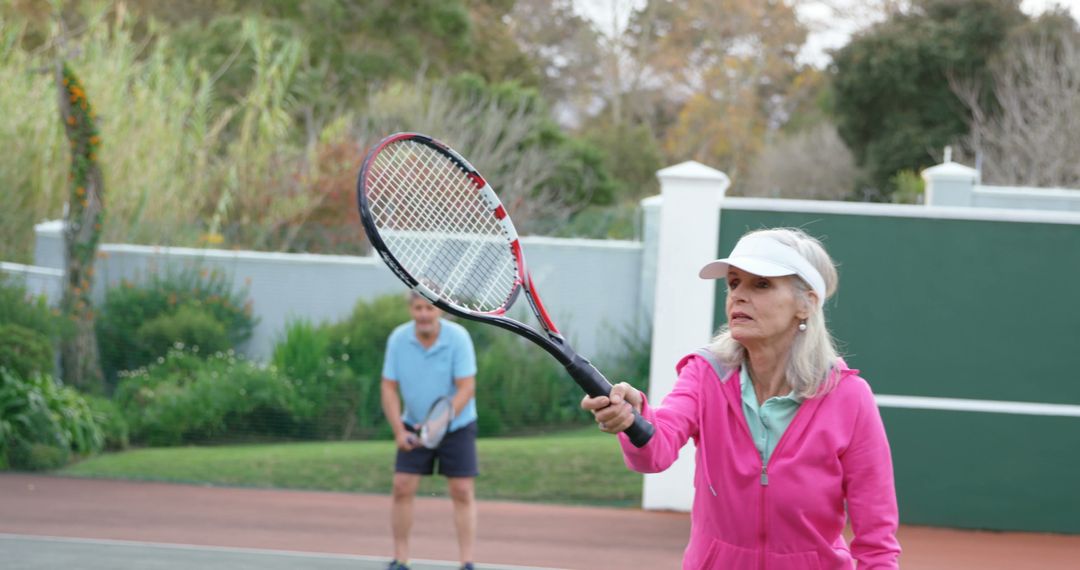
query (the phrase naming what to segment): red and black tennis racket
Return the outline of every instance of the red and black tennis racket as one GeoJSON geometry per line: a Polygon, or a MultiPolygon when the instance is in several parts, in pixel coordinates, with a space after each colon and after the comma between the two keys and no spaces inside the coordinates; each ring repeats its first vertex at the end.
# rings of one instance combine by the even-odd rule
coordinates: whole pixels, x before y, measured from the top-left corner
{"type": "MultiPolygon", "coordinates": [[[[568,345],[546,311],[532,283],[514,225],[493,189],[461,155],[437,140],[417,133],[399,133],[382,140],[366,157],[358,179],[358,201],[362,223],[372,245],[388,266],[404,283],[443,310],[461,317],[498,326],[527,338],[555,357],[585,392],[592,397],[610,394],[611,382],[568,345]],[[542,330],[537,330],[505,315],[523,290],[542,330]]],[[[653,425],[635,413],[635,421],[626,433],[635,446],[644,446],[652,436],[653,425]]]]}

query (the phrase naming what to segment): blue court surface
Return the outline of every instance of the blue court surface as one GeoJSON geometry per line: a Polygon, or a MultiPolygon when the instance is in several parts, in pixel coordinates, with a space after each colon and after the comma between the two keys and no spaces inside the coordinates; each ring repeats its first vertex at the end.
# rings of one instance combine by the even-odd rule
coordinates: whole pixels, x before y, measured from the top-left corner
{"type": "MultiPolygon", "coordinates": [[[[353,555],[325,554],[292,551],[181,545],[127,541],[0,534],[0,568],[7,570],[44,570],[67,569],[90,570],[188,570],[196,568],[203,570],[287,570],[301,569],[322,570],[383,570],[387,565],[386,558],[353,555]]],[[[454,570],[458,563],[445,561],[413,560],[409,566],[414,570],[454,570]]],[[[534,567],[514,566],[496,566],[479,564],[477,570],[545,570],[534,567]]]]}

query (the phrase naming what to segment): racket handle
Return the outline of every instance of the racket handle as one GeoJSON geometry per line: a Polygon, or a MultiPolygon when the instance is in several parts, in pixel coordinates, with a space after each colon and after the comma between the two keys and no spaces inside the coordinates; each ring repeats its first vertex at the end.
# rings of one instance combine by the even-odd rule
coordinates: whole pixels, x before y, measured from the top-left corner
{"type": "MultiPolygon", "coordinates": [[[[566,368],[571,376],[590,397],[606,396],[610,394],[612,385],[588,360],[575,353],[566,368]]],[[[647,444],[654,432],[654,426],[649,422],[636,410],[633,410],[634,420],[630,427],[624,431],[633,445],[639,448],[647,444]]]]}

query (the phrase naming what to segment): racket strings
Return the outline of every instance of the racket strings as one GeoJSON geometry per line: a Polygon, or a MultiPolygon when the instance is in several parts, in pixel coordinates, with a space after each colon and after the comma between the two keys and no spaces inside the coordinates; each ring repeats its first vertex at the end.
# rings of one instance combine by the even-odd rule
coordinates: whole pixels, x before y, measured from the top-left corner
{"type": "Polygon", "coordinates": [[[429,413],[429,415],[422,427],[420,435],[423,444],[428,447],[436,447],[448,430],[453,418],[452,409],[452,405],[449,400],[441,400],[429,413]]]}
{"type": "MultiPolygon", "coordinates": [[[[484,309],[501,307],[507,296],[505,288],[497,287],[500,279],[488,279],[484,287],[484,277],[506,271],[506,239],[501,234],[501,225],[491,223],[493,217],[483,201],[476,198],[477,190],[467,178],[462,181],[461,171],[456,168],[439,168],[438,162],[424,166],[421,170],[434,177],[424,185],[433,188],[453,188],[453,192],[440,192],[443,204],[431,204],[421,192],[402,192],[403,202],[413,215],[409,221],[413,227],[432,229],[452,228],[469,239],[447,240],[445,231],[436,233],[433,240],[430,233],[426,238],[400,239],[401,245],[408,249],[410,259],[420,263],[413,267],[427,267],[425,281],[441,295],[448,297],[461,305],[475,305],[484,309]],[[491,236],[493,228],[499,233],[491,236]]],[[[516,275],[516,268],[512,263],[508,266],[512,275],[516,275]]]]}
{"type": "Polygon", "coordinates": [[[495,216],[492,207],[464,170],[443,154],[425,145],[409,141],[403,141],[387,147],[376,156],[368,177],[367,200],[380,235],[403,267],[437,294],[455,304],[479,311],[491,311],[504,307],[517,285],[518,267],[502,224],[495,216]]]}

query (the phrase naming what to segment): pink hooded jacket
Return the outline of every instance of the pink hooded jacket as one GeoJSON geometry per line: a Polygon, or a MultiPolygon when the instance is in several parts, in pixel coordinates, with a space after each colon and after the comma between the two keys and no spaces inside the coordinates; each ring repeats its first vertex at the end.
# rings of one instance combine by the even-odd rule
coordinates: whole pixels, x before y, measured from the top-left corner
{"type": "Polygon", "coordinates": [[[687,440],[693,438],[697,448],[691,535],[683,560],[683,569],[764,570],[850,570],[858,560],[858,569],[897,569],[900,547],[896,539],[898,516],[890,451],[881,418],[869,385],[840,359],[831,374],[836,387],[825,395],[805,400],[776,446],[766,469],[752,440],[742,409],[738,368],[718,378],[719,367],[705,351],[685,357],[676,367],[679,377],[674,388],[658,408],[643,404],[642,415],[656,426],[654,437],[641,449],[635,448],[623,433],[619,435],[626,464],[636,472],[651,473],[663,471],[673,463],[687,440]],[[849,548],[844,539],[845,503],[855,536],[849,548]]]}

